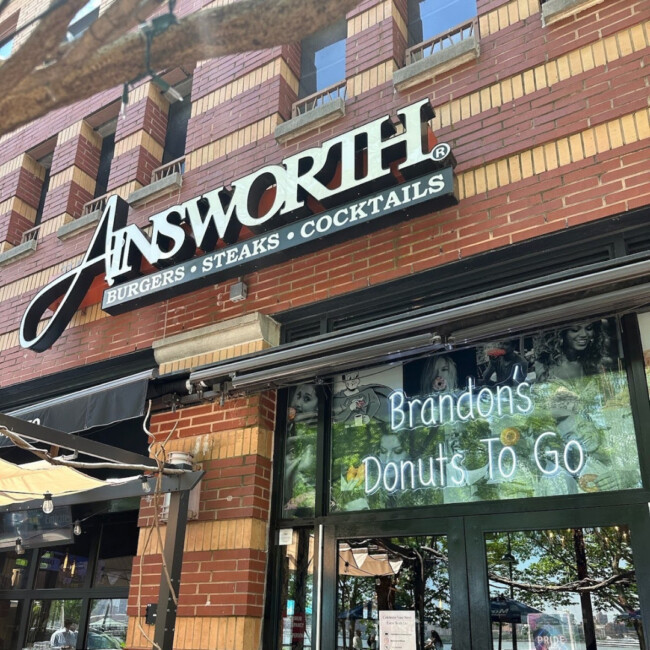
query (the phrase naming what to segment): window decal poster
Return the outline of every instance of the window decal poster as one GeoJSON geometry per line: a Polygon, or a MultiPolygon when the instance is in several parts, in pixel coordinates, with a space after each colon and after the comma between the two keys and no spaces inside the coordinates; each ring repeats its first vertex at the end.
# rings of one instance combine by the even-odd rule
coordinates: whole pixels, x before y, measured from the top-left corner
{"type": "Polygon", "coordinates": [[[332,456],[330,506],[333,511],[352,511],[588,493],[640,488],[641,484],[637,446],[618,322],[615,318],[572,323],[518,337],[489,340],[470,347],[447,350],[397,365],[355,369],[331,378],[331,400],[332,456]]]}
{"type": "Polygon", "coordinates": [[[389,610],[387,611],[379,611],[379,621],[380,641],[379,650],[416,650],[416,624],[414,611],[399,611],[389,610]]]}

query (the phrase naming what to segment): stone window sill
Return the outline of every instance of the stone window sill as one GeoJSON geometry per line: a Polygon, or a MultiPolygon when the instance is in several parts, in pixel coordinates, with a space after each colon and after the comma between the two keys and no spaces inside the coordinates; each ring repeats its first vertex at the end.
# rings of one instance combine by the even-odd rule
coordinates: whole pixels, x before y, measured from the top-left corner
{"type": "Polygon", "coordinates": [[[182,188],[182,173],[178,172],[174,172],[133,192],[128,196],[127,201],[131,206],[138,206],[160,197],[164,196],[182,188]]]}
{"type": "Polygon", "coordinates": [[[547,26],[578,14],[592,7],[604,2],[604,0],[547,0],[542,5],[541,10],[543,26],[547,26]]]}
{"type": "Polygon", "coordinates": [[[57,237],[61,240],[65,240],[89,229],[97,223],[98,223],[103,213],[103,210],[94,210],[94,211],[67,223],[60,227],[57,232],[57,237]]]}
{"type": "Polygon", "coordinates": [[[393,75],[393,85],[399,92],[430,80],[450,70],[477,59],[480,51],[479,42],[474,34],[458,42],[395,71],[393,75]]]}
{"type": "Polygon", "coordinates": [[[0,254],[0,267],[9,265],[35,252],[37,245],[37,239],[33,239],[22,243],[0,254]]]}
{"type": "Polygon", "coordinates": [[[327,102],[288,120],[278,125],[275,130],[275,138],[278,143],[283,143],[337,120],[345,115],[345,99],[342,97],[336,97],[327,102]]]}

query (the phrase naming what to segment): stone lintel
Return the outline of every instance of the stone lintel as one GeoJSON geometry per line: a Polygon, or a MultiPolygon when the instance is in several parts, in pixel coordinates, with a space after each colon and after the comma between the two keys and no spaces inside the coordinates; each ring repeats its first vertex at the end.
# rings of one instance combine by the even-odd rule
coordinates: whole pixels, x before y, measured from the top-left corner
{"type": "MultiPolygon", "coordinates": [[[[152,346],[157,364],[167,364],[177,361],[208,355],[216,351],[237,346],[243,346],[260,340],[268,346],[275,346],[279,344],[280,332],[280,325],[270,317],[259,312],[254,312],[211,325],[175,335],[153,342],[152,346]]],[[[197,363],[192,365],[200,365],[197,358],[197,363]]]]}

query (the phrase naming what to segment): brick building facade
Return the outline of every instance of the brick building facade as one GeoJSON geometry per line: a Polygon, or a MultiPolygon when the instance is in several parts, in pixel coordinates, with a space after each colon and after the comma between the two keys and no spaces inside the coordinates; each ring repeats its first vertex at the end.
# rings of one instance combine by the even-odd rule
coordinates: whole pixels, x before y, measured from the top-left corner
{"type": "MultiPolygon", "coordinates": [[[[151,80],[130,91],[125,117],[119,117],[121,88],[54,112],[0,140],[0,412],[9,413],[42,400],[69,395],[155,367],[149,431],[166,450],[189,452],[204,471],[198,516],[187,523],[174,649],[350,648],[355,630],[361,630],[364,649],[382,629],[377,610],[409,610],[408,605],[383,607],[379,573],[370,611],[337,591],[337,543],[339,579],[343,542],[377,535],[365,513],[337,513],[333,503],[337,453],[331,445],[330,401],[336,388],[319,396],[312,503],[305,513],[287,511],[290,434],[295,386],[327,383],[347,365],[337,355],[350,354],[350,368],[362,368],[448,349],[518,335],[524,356],[533,331],[589,318],[610,319],[610,338],[620,340],[616,359],[625,360],[641,466],[639,483],[593,490],[596,494],[546,492],[539,509],[564,512],[556,521],[538,515],[546,528],[628,526],[637,545],[648,535],[648,524],[635,509],[649,500],[645,451],[647,395],[643,374],[644,306],[643,265],[650,253],[646,224],[650,199],[650,109],[649,105],[650,3],[638,0],[477,0],[462,28],[448,23],[452,40],[434,39],[422,51],[408,34],[418,2],[363,0],[345,19],[344,68],[335,88],[310,104],[301,95],[305,42],[213,60],[165,72],[164,78],[191,102],[183,160],[167,161],[174,102],[151,80]],[[97,281],[57,340],[43,353],[20,347],[21,318],[37,292],[81,262],[110,195],[129,202],[128,223],[146,229],[152,216],[386,116],[428,98],[436,114],[428,124],[438,143],[449,143],[455,159],[456,203],[383,222],[381,229],[358,227],[346,238],[224,280],[113,316],[100,308],[104,281],[97,281]],[[346,337],[418,318],[435,322],[435,338],[416,355],[396,336],[377,336],[373,342],[394,347],[356,359],[363,342],[345,346],[346,337]],[[287,596],[301,575],[317,576],[308,596],[287,596]],[[231,378],[265,370],[271,377],[239,386],[231,378]],[[104,192],[98,193],[100,170],[108,149],[112,155],[104,192]],[[486,300],[484,313],[457,315],[456,311],[486,300]],[[293,372],[291,363],[312,363],[317,355],[326,365],[293,372]],[[231,289],[245,282],[246,299],[231,301],[231,289]],[[279,543],[280,530],[293,529],[292,541],[279,543]],[[290,553],[309,554],[310,569],[290,553]],[[609,510],[619,508],[620,523],[609,510]]],[[[516,634],[533,634],[531,621],[490,617],[488,604],[471,617],[486,562],[472,554],[466,537],[481,517],[493,515],[495,530],[515,531],[524,505],[481,507],[475,495],[460,507],[465,533],[458,533],[451,504],[432,501],[419,512],[389,500],[378,508],[384,539],[425,535],[423,519],[465,548],[462,560],[449,554],[452,589],[451,618],[416,616],[417,648],[433,625],[454,648],[487,648],[491,621],[495,647],[504,627],[516,634]],[[395,532],[388,523],[397,506],[405,533],[395,532]]],[[[130,649],[150,647],[155,625],[146,620],[146,605],[157,602],[162,565],[151,500],[144,499],[130,525],[137,540],[129,581],[118,591],[97,591],[90,576],[82,588],[79,643],[91,644],[94,600],[125,601],[124,644],[130,649]]],[[[6,648],[36,647],[34,604],[49,597],[44,585],[7,586],[0,587],[3,604],[6,648]]],[[[637,599],[628,616],[646,619],[650,589],[649,562],[637,566],[637,599]]],[[[18,28],[36,14],[40,2],[16,0],[5,9],[0,24],[17,13],[18,28]]],[[[141,413],[127,439],[120,443],[147,453],[141,413]]],[[[180,1],[179,16],[198,10],[201,3],[180,1]]],[[[86,514],[91,522],[107,517],[99,508],[86,514]]],[[[57,581],[54,599],[69,599],[57,581]]],[[[17,560],[7,555],[3,578],[17,560]]],[[[104,426],[89,431],[103,441],[104,426]]],[[[244,227],[240,242],[254,235],[244,227]]]]}

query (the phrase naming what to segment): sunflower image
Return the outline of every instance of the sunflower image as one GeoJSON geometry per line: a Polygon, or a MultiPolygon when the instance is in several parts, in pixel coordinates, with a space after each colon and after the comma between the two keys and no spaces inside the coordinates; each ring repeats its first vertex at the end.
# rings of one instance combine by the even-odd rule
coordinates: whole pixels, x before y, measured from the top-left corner
{"type": "Polygon", "coordinates": [[[501,443],[505,446],[512,446],[518,443],[521,437],[521,433],[519,429],[514,427],[510,427],[503,429],[500,435],[500,439],[501,443]]]}
{"type": "Polygon", "coordinates": [[[360,484],[363,482],[365,474],[365,467],[363,463],[356,467],[351,465],[347,470],[346,479],[348,483],[353,482],[360,484]]]}

